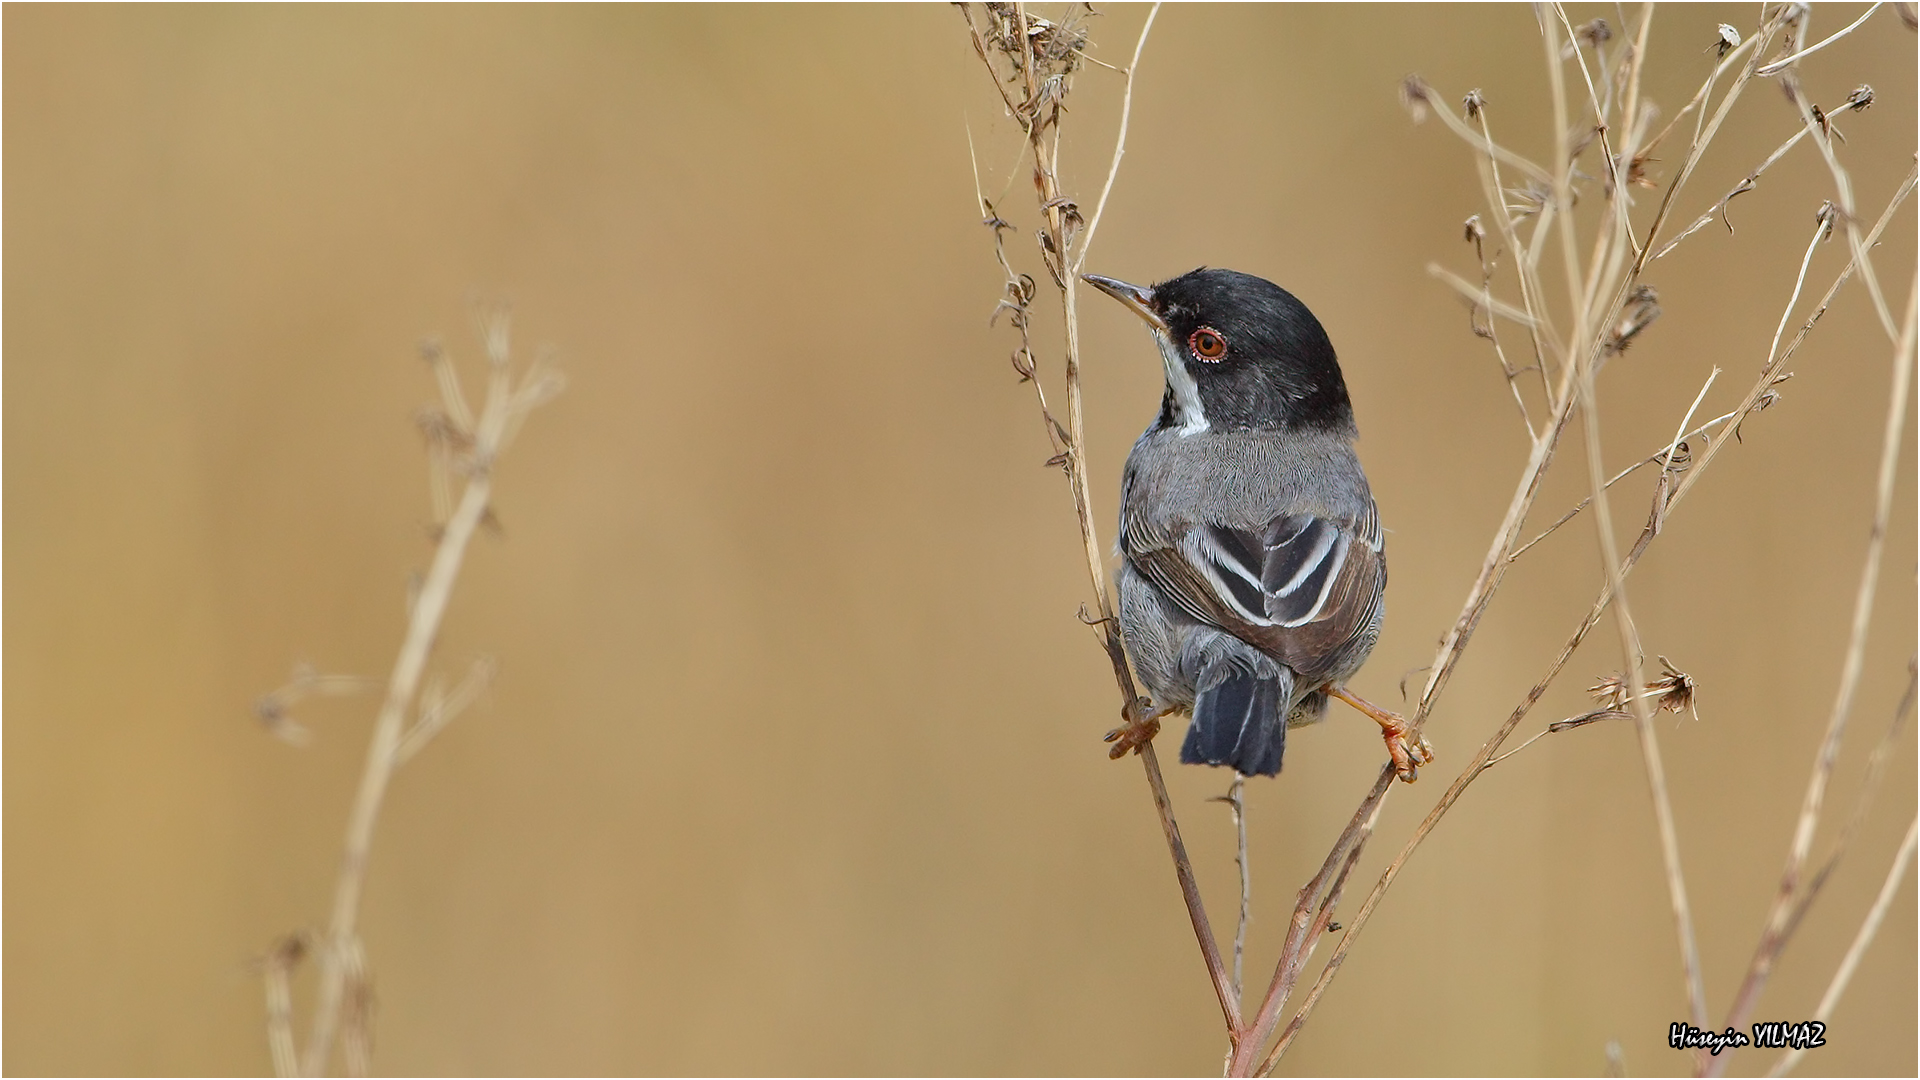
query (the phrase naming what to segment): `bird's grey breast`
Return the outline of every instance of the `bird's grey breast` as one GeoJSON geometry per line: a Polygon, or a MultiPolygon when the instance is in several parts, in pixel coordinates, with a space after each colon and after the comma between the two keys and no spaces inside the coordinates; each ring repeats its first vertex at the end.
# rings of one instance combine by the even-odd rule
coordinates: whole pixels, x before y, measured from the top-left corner
{"type": "Polygon", "coordinates": [[[1371,515],[1372,497],[1348,436],[1332,431],[1212,430],[1182,436],[1175,428],[1150,428],[1134,445],[1125,469],[1122,513],[1129,527],[1164,534],[1202,523],[1256,530],[1280,514],[1310,514],[1336,521],[1357,521],[1371,515]]]}

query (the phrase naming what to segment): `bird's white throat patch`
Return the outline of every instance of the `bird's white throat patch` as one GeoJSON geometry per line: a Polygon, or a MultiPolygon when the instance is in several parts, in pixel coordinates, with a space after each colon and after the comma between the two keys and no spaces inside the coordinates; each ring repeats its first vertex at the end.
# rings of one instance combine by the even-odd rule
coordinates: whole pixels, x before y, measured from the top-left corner
{"type": "Polygon", "coordinates": [[[1205,416],[1196,381],[1187,369],[1180,345],[1164,333],[1155,333],[1155,338],[1163,359],[1167,385],[1173,396],[1175,427],[1178,435],[1186,436],[1207,430],[1210,424],[1205,416]]]}

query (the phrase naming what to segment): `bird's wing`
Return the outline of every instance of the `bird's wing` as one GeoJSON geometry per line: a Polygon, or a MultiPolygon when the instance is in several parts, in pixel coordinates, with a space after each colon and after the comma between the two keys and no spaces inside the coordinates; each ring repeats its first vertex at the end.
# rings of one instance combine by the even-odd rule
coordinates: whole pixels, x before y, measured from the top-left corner
{"type": "Polygon", "coordinates": [[[1261,647],[1305,676],[1318,674],[1334,662],[1339,652],[1372,624],[1379,608],[1384,576],[1381,529],[1371,500],[1361,516],[1342,520],[1310,514],[1283,514],[1259,528],[1245,529],[1213,524],[1194,524],[1165,535],[1123,526],[1122,547],[1133,564],[1183,610],[1200,621],[1223,628],[1261,647]]]}

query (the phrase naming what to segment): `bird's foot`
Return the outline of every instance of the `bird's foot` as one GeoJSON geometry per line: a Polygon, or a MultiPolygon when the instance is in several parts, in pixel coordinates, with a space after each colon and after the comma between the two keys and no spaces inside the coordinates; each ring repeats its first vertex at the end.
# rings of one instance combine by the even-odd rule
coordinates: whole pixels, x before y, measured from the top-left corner
{"type": "Polygon", "coordinates": [[[1360,711],[1381,726],[1383,739],[1397,776],[1402,782],[1411,783],[1416,781],[1418,767],[1434,761],[1433,749],[1426,739],[1412,728],[1403,717],[1373,704],[1341,687],[1330,687],[1326,690],[1330,696],[1340,699],[1360,711]]]}
{"type": "Polygon", "coordinates": [[[1150,700],[1136,697],[1123,711],[1123,726],[1109,731],[1103,739],[1110,744],[1109,759],[1118,759],[1130,752],[1139,753],[1142,747],[1151,742],[1160,731],[1160,718],[1170,710],[1152,710],[1150,700]]]}

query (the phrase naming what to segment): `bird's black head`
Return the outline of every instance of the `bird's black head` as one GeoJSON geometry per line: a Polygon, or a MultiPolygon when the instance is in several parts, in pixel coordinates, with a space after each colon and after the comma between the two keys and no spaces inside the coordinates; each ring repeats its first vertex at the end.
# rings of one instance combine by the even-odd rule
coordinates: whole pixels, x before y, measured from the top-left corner
{"type": "Polygon", "coordinates": [[[1352,431],[1353,419],[1349,396],[1329,338],[1317,318],[1293,295],[1263,278],[1228,270],[1200,268],[1148,288],[1089,274],[1084,279],[1120,301],[1149,323],[1166,365],[1167,388],[1159,424],[1191,433],[1202,430],[1327,428],[1352,431]]]}

